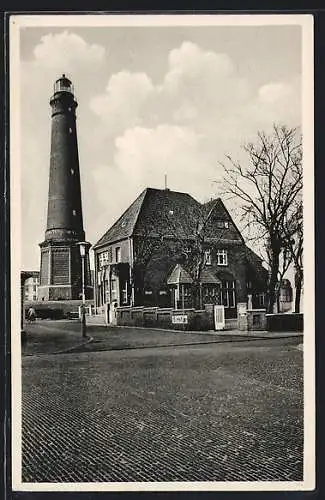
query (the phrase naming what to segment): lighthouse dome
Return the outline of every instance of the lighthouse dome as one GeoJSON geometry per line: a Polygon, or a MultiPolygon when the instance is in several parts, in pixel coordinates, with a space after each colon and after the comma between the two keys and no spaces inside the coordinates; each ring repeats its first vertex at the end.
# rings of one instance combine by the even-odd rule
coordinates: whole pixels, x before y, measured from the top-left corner
{"type": "Polygon", "coordinates": [[[69,92],[73,94],[74,92],[73,85],[70,79],[64,74],[60,77],[60,78],[55,81],[54,88],[54,93],[59,92],[69,92]]]}

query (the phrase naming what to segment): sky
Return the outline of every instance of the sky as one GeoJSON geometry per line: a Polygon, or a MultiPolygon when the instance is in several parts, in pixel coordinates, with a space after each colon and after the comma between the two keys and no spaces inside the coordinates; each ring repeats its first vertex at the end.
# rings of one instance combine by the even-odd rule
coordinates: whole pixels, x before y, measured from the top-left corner
{"type": "MultiPolygon", "coordinates": [[[[50,151],[51,122],[49,101],[55,80],[64,72],[73,82],[78,103],[77,124],[84,224],[87,240],[94,244],[140,193],[146,187],[163,188],[166,174],[169,189],[189,193],[201,202],[218,196],[219,184],[223,176],[220,164],[228,153],[237,160],[244,160],[241,144],[255,139],[258,130],[269,131],[275,122],[293,126],[301,126],[301,30],[300,26],[194,27],[73,27],[28,27],[20,29],[20,97],[22,205],[22,269],[39,269],[40,251],[38,244],[45,238],[50,151]]],[[[231,211],[231,203],[226,204],[231,211]]]]}

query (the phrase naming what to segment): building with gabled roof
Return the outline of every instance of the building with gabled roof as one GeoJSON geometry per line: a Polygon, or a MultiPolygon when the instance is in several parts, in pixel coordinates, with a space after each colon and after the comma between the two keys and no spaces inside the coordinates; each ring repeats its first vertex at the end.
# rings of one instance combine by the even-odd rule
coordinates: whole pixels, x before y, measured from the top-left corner
{"type": "Polygon", "coordinates": [[[96,307],[100,308],[107,303],[121,305],[148,305],[180,307],[193,307],[193,286],[200,286],[201,305],[208,303],[224,303],[227,317],[236,317],[237,302],[247,301],[248,294],[252,294],[252,300],[255,306],[263,306],[266,283],[266,272],[262,265],[262,260],[246,246],[242,236],[220,198],[201,204],[189,194],[165,189],[146,188],[94,245],[95,263],[95,295],[96,307]]]}
{"type": "Polygon", "coordinates": [[[38,298],[38,291],[40,274],[39,271],[26,271],[26,275],[28,275],[29,276],[25,279],[24,286],[24,300],[29,301],[36,301],[38,298]]]}

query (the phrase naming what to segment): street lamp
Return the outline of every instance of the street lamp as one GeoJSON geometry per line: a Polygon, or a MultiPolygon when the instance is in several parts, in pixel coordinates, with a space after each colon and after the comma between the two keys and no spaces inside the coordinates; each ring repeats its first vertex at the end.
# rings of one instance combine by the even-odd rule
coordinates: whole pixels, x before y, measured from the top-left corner
{"type": "Polygon", "coordinates": [[[78,242],[80,253],[81,260],[82,276],[82,297],[81,320],[81,329],[82,337],[86,337],[86,326],[85,303],[85,270],[86,256],[88,253],[89,249],[91,245],[90,243],[83,241],[85,242],[78,242]]]}

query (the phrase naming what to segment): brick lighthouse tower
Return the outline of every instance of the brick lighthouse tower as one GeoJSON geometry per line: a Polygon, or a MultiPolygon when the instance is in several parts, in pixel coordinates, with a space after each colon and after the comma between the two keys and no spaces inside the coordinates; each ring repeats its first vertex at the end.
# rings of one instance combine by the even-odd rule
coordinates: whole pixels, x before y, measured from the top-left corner
{"type": "MultiPolygon", "coordinates": [[[[82,211],[80,176],[76,124],[76,114],[77,102],[75,98],[72,82],[63,74],[54,84],[54,93],[50,100],[52,112],[51,150],[48,200],[47,223],[45,234],[45,239],[40,245],[41,251],[40,284],[38,291],[38,300],[69,300],[80,299],[82,291],[82,262],[78,243],[85,240],[82,211]]],[[[85,292],[86,298],[91,297],[89,259],[87,255],[85,262],[85,292]]]]}

